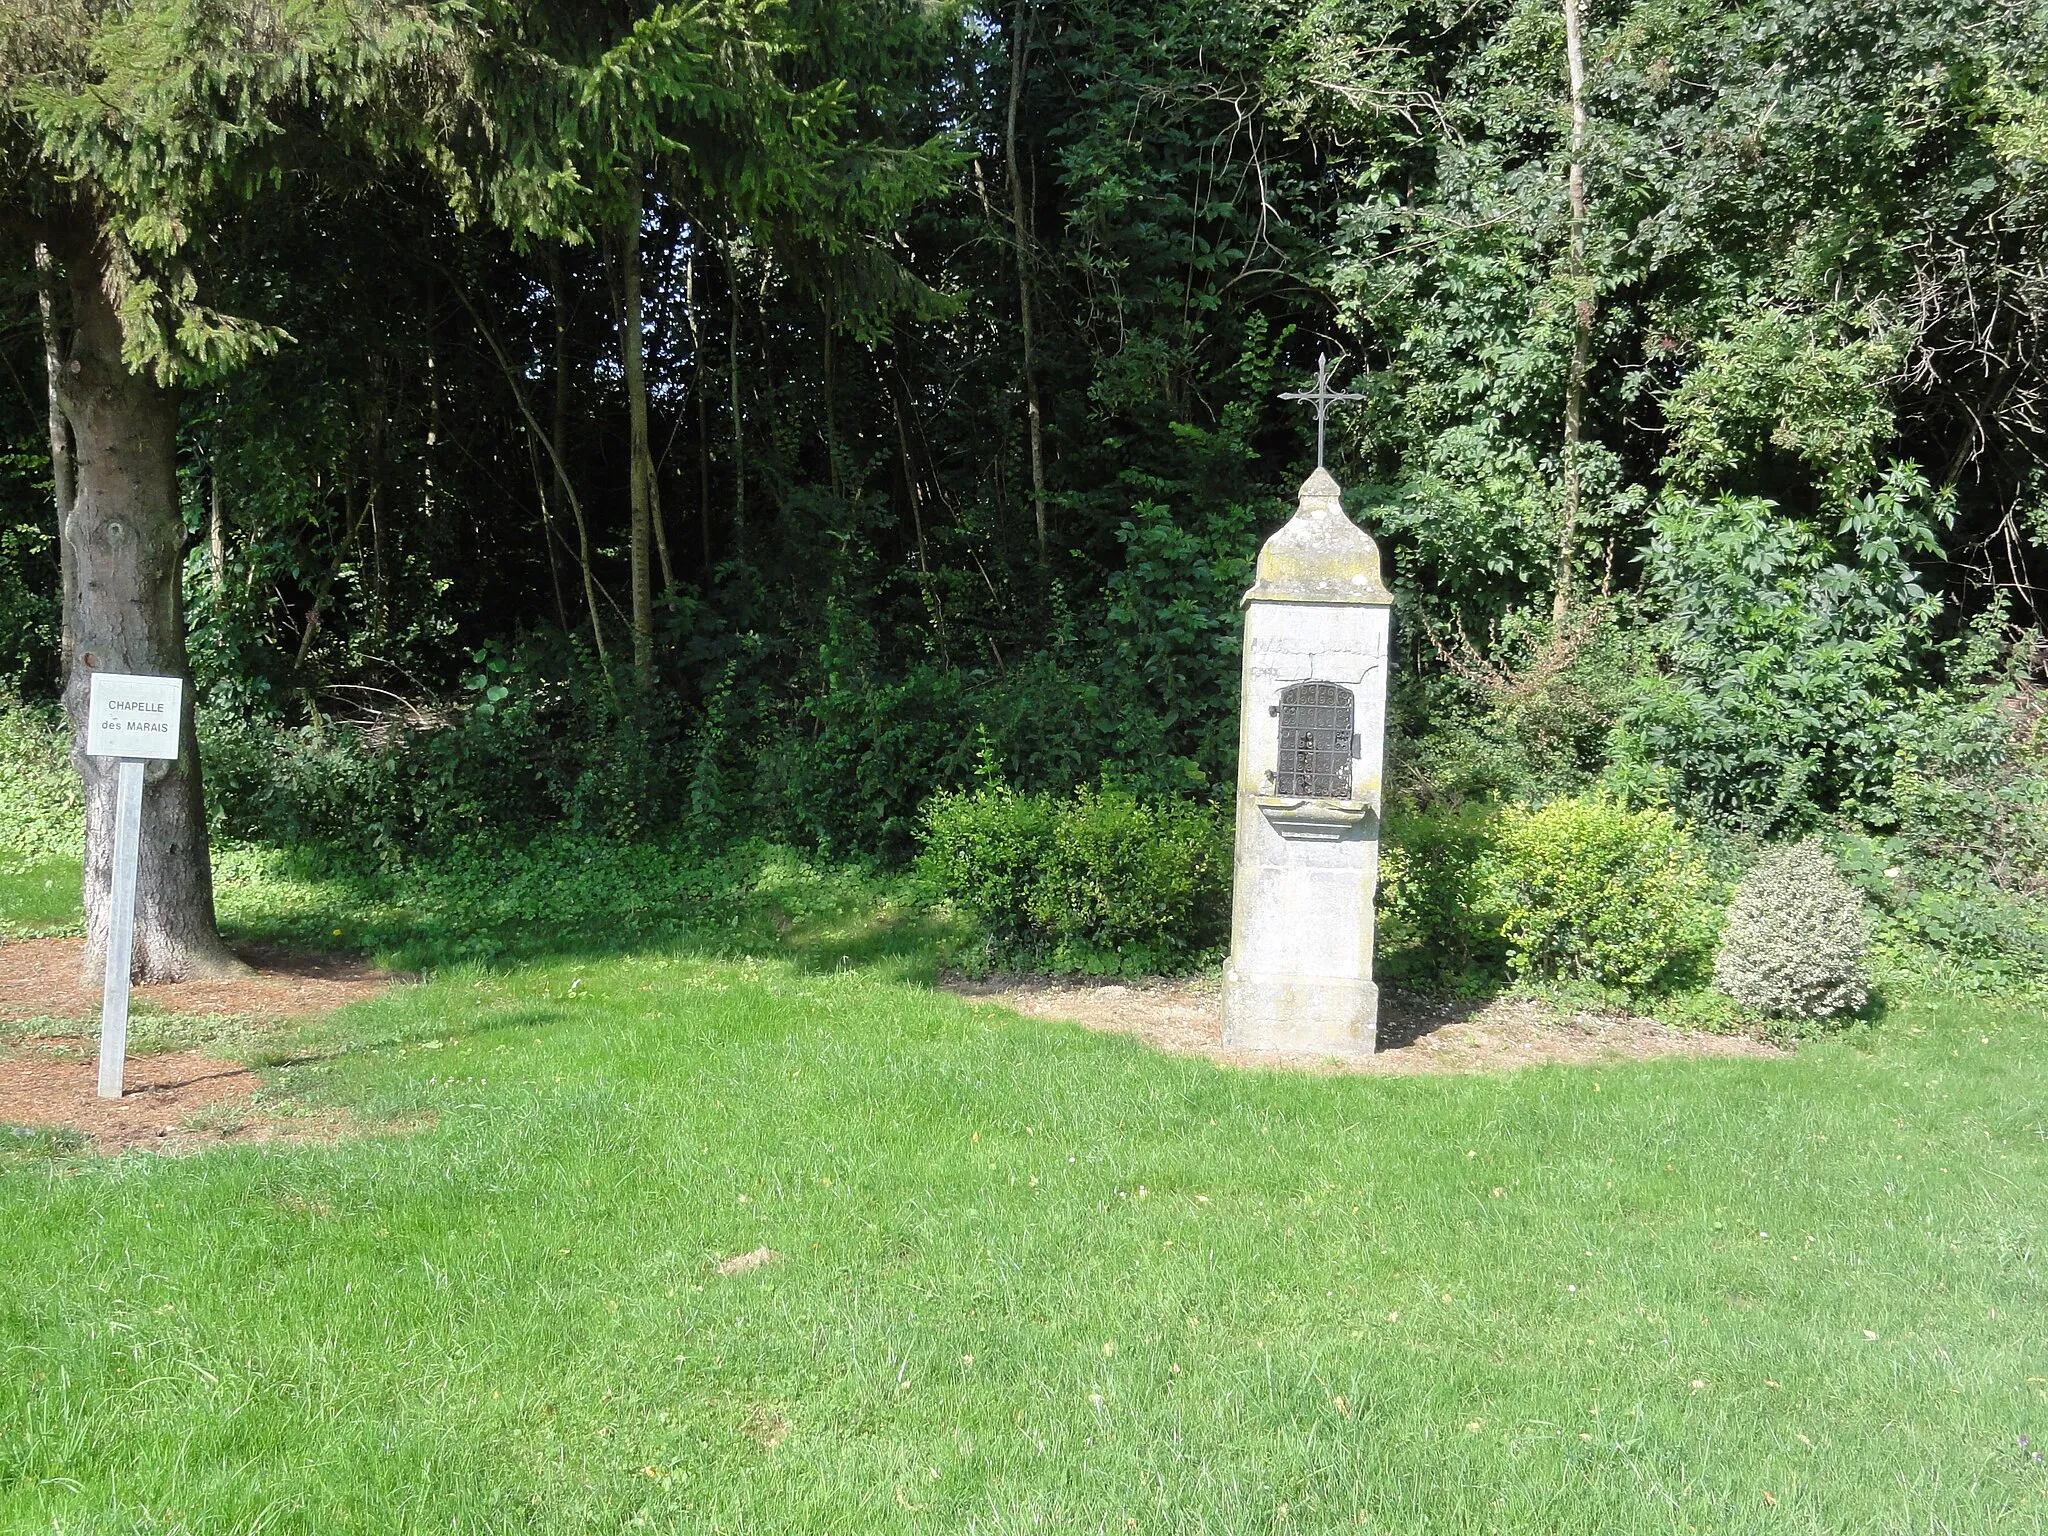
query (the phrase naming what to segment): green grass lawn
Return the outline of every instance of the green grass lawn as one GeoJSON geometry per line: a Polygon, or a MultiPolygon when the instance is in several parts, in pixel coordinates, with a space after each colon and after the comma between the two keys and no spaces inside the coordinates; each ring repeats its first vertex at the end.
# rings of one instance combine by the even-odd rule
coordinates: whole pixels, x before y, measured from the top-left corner
{"type": "MultiPolygon", "coordinates": [[[[342,1106],[372,1132],[338,1142],[98,1160],[25,1136],[0,1158],[0,1530],[65,1532],[1269,1532],[2041,1532],[2048,1522],[2048,1302],[2041,1275],[2048,1168],[2048,1020],[1973,1006],[1899,1007],[1864,1033],[1777,1060],[1697,1060],[1461,1078],[1366,1079],[1237,1072],[935,995],[889,922],[771,867],[723,938],[543,946],[493,972],[455,967],[279,1044],[271,1094],[300,1107],[342,1106]],[[783,1260],[724,1278],[717,1261],[766,1244],[783,1260]],[[788,922],[778,889],[836,920],[788,922]]],[[[315,932],[317,891],[289,919],[315,932]]]]}

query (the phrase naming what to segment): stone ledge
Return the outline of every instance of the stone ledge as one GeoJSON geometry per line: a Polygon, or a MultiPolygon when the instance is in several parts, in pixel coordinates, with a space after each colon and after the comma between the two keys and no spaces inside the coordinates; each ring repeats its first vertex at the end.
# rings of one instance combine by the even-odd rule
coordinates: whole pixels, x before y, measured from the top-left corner
{"type": "Polygon", "coordinates": [[[1267,820],[1283,838],[1301,841],[1336,841],[1370,821],[1377,824],[1377,809],[1370,801],[1299,798],[1260,795],[1255,798],[1255,803],[1267,820]]]}

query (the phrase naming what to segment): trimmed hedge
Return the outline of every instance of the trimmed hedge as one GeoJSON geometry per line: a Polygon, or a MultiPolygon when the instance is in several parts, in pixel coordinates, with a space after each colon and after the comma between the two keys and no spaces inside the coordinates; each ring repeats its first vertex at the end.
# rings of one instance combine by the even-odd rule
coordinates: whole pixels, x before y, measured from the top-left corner
{"type": "Polygon", "coordinates": [[[941,793],[924,806],[920,870],[941,894],[984,929],[992,963],[1109,974],[1172,970],[1198,961],[1219,947],[1227,928],[1231,862],[1223,820],[1208,807],[1171,799],[1143,799],[1117,788],[1082,788],[1069,798],[1023,794],[992,784],[971,792],[941,793]]]}

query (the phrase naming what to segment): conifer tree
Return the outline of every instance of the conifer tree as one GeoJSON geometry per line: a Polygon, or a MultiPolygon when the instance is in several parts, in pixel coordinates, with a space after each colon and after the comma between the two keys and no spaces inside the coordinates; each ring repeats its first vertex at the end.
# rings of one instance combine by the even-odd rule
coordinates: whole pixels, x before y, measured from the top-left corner
{"type": "MultiPolygon", "coordinates": [[[[631,611],[637,675],[652,671],[652,552],[662,545],[640,344],[639,232],[650,192],[684,206],[694,227],[772,228],[784,246],[859,265],[851,231],[887,229],[904,207],[936,186],[947,157],[936,143],[884,156],[859,154],[848,83],[834,66],[856,56],[865,62],[933,30],[920,7],[863,0],[701,0],[694,4],[215,0],[9,0],[0,39],[0,205],[23,258],[35,251],[48,294],[53,458],[75,484],[62,499],[64,701],[80,742],[92,671],[190,674],[180,601],[186,541],[176,476],[180,391],[215,381],[288,340],[278,330],[209,305],[207,280],[235,219],[259,218],[297,182],[339,170],[424,165],[441,179],[458,220],[507,229],[518,243],[607,241],[627,264],[618,318],[631,410],[631,611]]],[[[181,757],[147,780],[135,948],[137,975],[150,980],[218,974],[236,965],[216,933],[198,750],[188,703],[181,757]]],[[[114,775],[78,751],[88,802],[85,887],[90,963],[104,945],[114,775]]]]}
{"type": "MultiPolygon", "coordinates": [[[[84,879],[89,968],[106,941],[114,769],[82,752],[90,674],[99,670],[189,676],[181,592],[186,540],[176,475],[180,391],[231,371],[279,343],[274,330],[208,307],[198,277],[222,221],[276,193],[287,177],[307,174],[341,119],[371,120],[379,83],[424,70],[449,54],[450,37],[423,7],[313,0],[288,5],[252,0],[10,0],[0,39],[0,190],[7,236],[38,253],[46,290],[54,459],[69,459],[72,481],[60,525],[64,593],[60,674],[88,799],[84,879]]],[[[136,974],[146,981],[224,974],[238,965],[216,932],[200,766],[188,688],[180,758],[152,766],[145,786],[134,950],[136,974]]]]}

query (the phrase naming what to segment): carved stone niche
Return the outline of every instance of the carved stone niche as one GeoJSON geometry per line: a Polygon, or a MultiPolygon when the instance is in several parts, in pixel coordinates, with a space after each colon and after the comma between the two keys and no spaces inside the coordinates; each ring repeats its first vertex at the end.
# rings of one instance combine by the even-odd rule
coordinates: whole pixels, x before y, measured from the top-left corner
{"type": "Polygon", "coordinates": [[[1276,766],[1266,774],[1262,786],[1270,792],[1255,797],[1262,815],[1284,839],[1335,841],[1363,824],[1373,809],[1369,802],[1352,797],[1354,763],[1362,757],[1362,738],[1356,728],[1356,698],[1353,689],[1333,681],[1306,681],[1283,686],[1269,712],[1278,720],[1276,766]]]}
{"type": "Polygon", "coordinates": [[[1236,1046],[1279,1051],[1370,1052],[1376,1043],[1377,989],[1372,979],[1373,907],[1376,894],[1390,596],[1381,578],[1378,548],[1344,513],[1335,479],[1320,469],[1301,488],[1298,512],[1262,549],[1256,583],[1246,595],[1232,948],[1224,989],[1225,1041],[1236,1046]]]}

